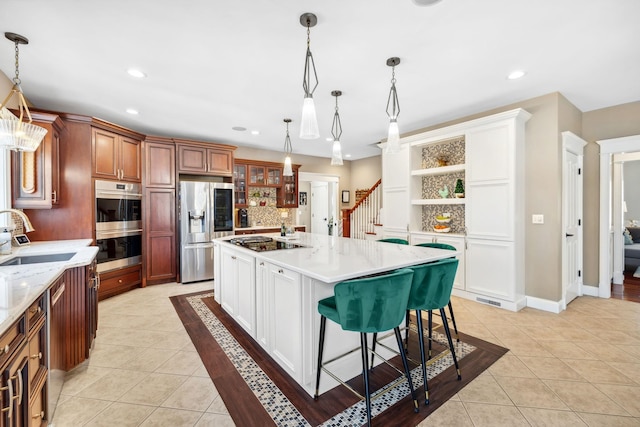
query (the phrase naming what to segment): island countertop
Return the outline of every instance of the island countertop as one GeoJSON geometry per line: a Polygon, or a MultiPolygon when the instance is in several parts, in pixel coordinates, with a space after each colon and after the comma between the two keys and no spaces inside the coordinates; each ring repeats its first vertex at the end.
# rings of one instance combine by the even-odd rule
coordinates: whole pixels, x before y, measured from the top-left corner
{"type": "Polygon", "coordinates": [[[78,239],[72,240],[33,242],[28,246],[13,248],[12,254],[0,256],[0,263],[4,262],[19,256],[44,255],[64,253],[76,253],[73,257],[66,261],[48,262],[20,265],[14,265],[0,266],[0,334],[4,332],[41,294],[48,289],[66,269],[88,265],[92,262],[98,251],[98,246],[88,246],[92,243],[92,239],[78,239]]]}
{"type": "Polygon", "coordinates": [[[304,246],[300,248],[275,250],[262,252],[249,249],[229,242],[235,235],[216,240],[222,244],[230,246],[235,249],[244,251],[258,259],[273,263],[326,283],[332,283],[371,274],[375,274],[422,263],[455,256],[460,253],[448,250],[396,244],[326,235],[298,232],[292,237],[281,237],[279,233],[260,234],[274,239],[304,246]]]}

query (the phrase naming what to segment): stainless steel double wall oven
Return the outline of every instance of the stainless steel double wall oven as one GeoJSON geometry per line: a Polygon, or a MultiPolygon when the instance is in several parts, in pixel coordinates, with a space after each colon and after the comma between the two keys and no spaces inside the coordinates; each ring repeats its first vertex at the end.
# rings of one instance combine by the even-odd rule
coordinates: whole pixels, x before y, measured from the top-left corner
{"type": "Polygon", "coordinates": [[[96,243],[99,248],[97,259],[97,271],[101,272],[134,265],[141,263],[142,255],[142,188],[141,184],[101,180],[95,180],[96,243]]]}

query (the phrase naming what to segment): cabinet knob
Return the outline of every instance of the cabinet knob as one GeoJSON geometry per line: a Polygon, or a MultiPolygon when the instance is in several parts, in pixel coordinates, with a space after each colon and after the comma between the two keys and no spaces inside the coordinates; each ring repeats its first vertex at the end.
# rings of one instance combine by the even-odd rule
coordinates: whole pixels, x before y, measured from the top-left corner
{"type": "Polygon", "coordinates": [[[283,274],[284,273],[283,269],[279,269],[278,272],[278,273],[283,274]]]}
{"type": "Polygon", "coordinates": [[[10,348],[8,344],[2,349],[2,352],[7,353],[8,353],[10,348]]]}
{"type": "Polygon", "coordinates": [[[120,279],[119,278],[118,283],[123,283],[122,279],[120,279]]]}
{"type": "Polygon", "coordinates": [[[33,419],[44,418],[44,411],[39,412],[41,413],[37,413],[33,415],[32,416],[33,419]]]}
{"type": "Polygon", "coordinates": [[[42,352],[37,353],[39,354],[34,354],[29,357],[32,359],[42,359],[42,352]]]}

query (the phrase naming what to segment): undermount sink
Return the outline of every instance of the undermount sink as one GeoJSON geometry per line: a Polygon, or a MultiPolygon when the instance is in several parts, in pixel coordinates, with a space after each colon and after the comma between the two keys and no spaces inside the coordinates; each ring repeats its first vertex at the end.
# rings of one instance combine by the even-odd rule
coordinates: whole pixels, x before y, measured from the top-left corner
{"type": "Polygon", "coordinates": [[[1,263],[0,262],[0,266],[17,265],[30,264],[50,262],[66,261],[72,258],[76,253],[60,253],[58,254],[34,255],[15,256],[16,257],[1,263]]]}

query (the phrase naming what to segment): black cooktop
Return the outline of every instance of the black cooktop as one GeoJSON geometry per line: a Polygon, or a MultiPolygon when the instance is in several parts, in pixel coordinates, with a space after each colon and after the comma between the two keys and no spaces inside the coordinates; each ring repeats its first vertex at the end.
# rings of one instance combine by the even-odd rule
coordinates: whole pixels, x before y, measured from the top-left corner
{"type": "Polygon", "coordinates": [[[264,236],[245,236],[230,239],[229,242],[258,252],[278,250],[300,248],[308,247],[306,246],[289,242],[272,240],[274,239],[264,236]]]}

